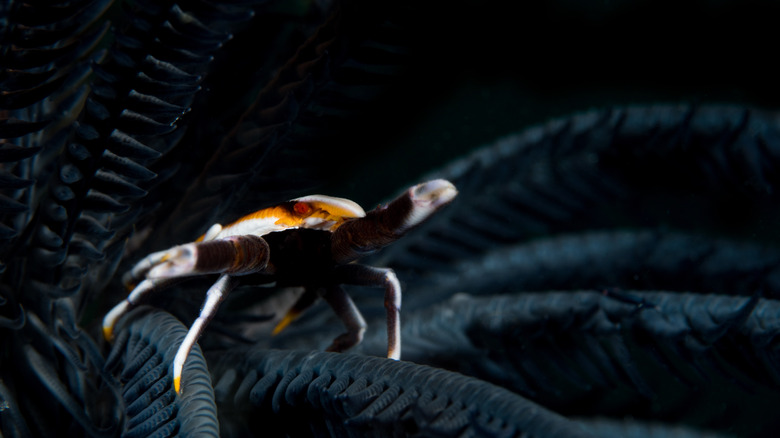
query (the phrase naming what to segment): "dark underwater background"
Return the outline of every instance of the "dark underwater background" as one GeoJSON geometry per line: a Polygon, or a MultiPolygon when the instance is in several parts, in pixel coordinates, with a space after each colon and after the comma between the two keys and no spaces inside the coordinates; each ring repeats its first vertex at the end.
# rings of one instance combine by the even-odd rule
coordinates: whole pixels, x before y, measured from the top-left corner
{"type": "Polygon", "coordinates": [[[780,265],[780,140],[776,53],[778,4],[767,1],[432,2],[136,1],[9,1],[0,5],[0,433],[4,436],[676,436],[776,436],[780,426],[773,413],[779,401],[780,265]],[[114,344],[103,341],[99,326],[104,313],[127,295],[120,276],[145,254],[195,239],[211,225],[302,195],[318,193],[354,199],[367,210],[423,180],[442,177],[451,180],[461,192],[452,205],[395,244],[361,262],[395,269],[404,289],[402,362],[383,360],[386,339],[381,290],[347,288],[370,324],[363,343],[345,355],[322,352],[341,329],[341,322],[320,302],[278,337],[269,335],[288,290],[245,286],[232,293],[186,363],[184,393],[177,397],[171,386],[170,363],[213,278],[196,279],[163,293],[120,321],[114,344]]]}

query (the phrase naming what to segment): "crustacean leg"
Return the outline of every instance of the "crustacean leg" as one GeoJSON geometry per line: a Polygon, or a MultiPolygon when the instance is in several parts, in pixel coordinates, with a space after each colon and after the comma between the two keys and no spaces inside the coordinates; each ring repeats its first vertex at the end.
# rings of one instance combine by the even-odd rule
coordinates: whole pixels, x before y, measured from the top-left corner
{"type": "MultiPolygon", "coordinates": [[[[147,278],[147,273],[153,268],[172,256],[171,252],[178,247],[174,247],[167,250],[159,251],[148,255],[136,263],[131,270],[125,273],[122,279],[124,285],[129,289],[134,289],[139,282],[147,278]]],[[[220,224],[213,224],[207,231],[195,244],[213,240],[223,228],[220,224]]]]}
{"type": "Polygon", "coordinates": [[[125,300],[121,302],[106,314],[103,323],[104,336],[108,340],[113,339],[113,328],[118,319],[139,303],[150,294],[168,287],[188,277],[216,273],[223,273],[233,275],[243,275],[258,272],[264,269],[268,262],[270,252],[267,243],[261,237],[250,235],[234,236],[212,241],[191,243],[174,247],[168,250],[155,253],[141,260],[130,272],[143,273],[146,277],[132,291],[125,300]]]}
{"type": "Polygon", "coordinates": [[[306,287],[304,292],[276,325],[272,332],[274,336],[281,332],[301,315],[306,310],[312,306],[317,300],[321,296],[320,289],[306,287]]]}
{"type": "MultiPolygon", "coordinates": [[[[401,351],[400,319],[401,300],[402,296],[400,284],[393,270],[388,268],[379,268],[356,264],[348,264],[336,268],[336,277],[341,284],[347,284],[385,288],[384,304],[387,316],[387,357],[392,359],[399,360],[401,351]]],[[[362,322],[363,328],[357,338],[345,337],[342,341],[338,337],[330,347],[338,346],[342,347],[339,352],[358,344],[362,339],[362,334],[365,324],[361,315],[347,295],[348,306],[334,305],[326,296],[324,297],[349,329],[358,330],[360,325],[353,324],[354,319],[362,322]],[[353,339],[356,341],[350,345],[345,344],[346,339],[353,339]]],[[[336,301],[338,305],[342,301],[336,301]]]]}
{"type": "MultiPolygon", "coordinates": [[[[390,269],[351,264],[350,262],[390,244],[424,221],[455,198],[457,191],[453,184],[445,180],[432,180],[412,187],[390,203],[368,212],[366,216],[348,221],[335,230],[331,242],[331,251],[335,262],[340,265],[335,268],[336,283],[385,287],[385,306],[387,313],[388,344],[387,357],[394,359],[400,359],[400,324],[401,290],[400,284],[394,272],[390,269]]],[[[356,309],[349,309],[340,315],[349,328],[350,320],[355,318],[354,313],[360,314],[356,309]]],[[[339,309],[334,306],[338,314],[339,309]]]]}
{"type": "Polygon", "coordinates": [[[210,287],[200,313],[198,317],[191,327],[178,349],[173,362],[173,381],[175,392],[180,393],[181,378],[184,364],[193,347],[204,331],[206,327],[215,314],[219,305],[231,290],[237,286],[238,282],[236,277],[226,274],[222,274],[214,285],[210,287]]]}
{"type": "Polygon", "coordinates": [[[448,181],[440,179],[413,186],[387,205],[382,205],[370,211],[363,217],[347,221],[334,231],[331,247],[334,260],[337,264],[345,264],[378,250],[396,241],[409,231],[422,223],[443,207],[450,203],[457,196],[457,191],[453,184],[448,181]]]}
{"type": "Polygon", "coordinates": [[[185,278],[177,278],[145,279],[135,286],[127,298],[116,305],[106,314],[103,320],[103,335],[106,340],[112,341],[114,337],[114,327],[119,319],[125,314],[134,308],[146,296],[152,292],[165,289],[176,283],[181,281],[185,278]]]}
{"type": "Polygon", "coordinates": [[[336,285],[324,290],[323,298],[340,318],[343,322],[347,331],[336,338],[326,350],[336,352],[342,352],[358,344],[362,341],[367,325],[359,310],[350,297],[342,288],[336,285]]]}
{"type": "Polygon", "coordinates": [[[121,302],[106,314],[103,323],[104,336],[108,340],[113,339],[113,329],[118,319],[150,294],[168,287],[184,278],[199,275],[217,273],[222,274],[215,284],[210,288],[198,318],[192,326],[179,349],[174,360],[174,386],[179,393],[182,368],[187,356],[195,343],[216,311],[219,304],[238,282],[233,277],[262,271],[267,265],[270,253],[268,245],[263,238],[251,235],[241,235],[203,242],[199,242],[182,245],[145,257],[131,272],[147,276],[137,285],[125,300],[121,302]]]}

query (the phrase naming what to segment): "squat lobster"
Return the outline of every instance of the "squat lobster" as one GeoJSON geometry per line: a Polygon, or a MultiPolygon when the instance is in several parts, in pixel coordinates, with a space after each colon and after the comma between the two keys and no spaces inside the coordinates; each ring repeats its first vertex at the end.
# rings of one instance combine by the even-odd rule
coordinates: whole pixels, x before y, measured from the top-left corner
{"type": "Polygon", "coordinates": [[[106,314],[103,323],[104,336],[109,341],[113,339],[113,329],[119,318],[151,293],[161,290],[187,277],[218,273],[220,278],[209,289],[199,316],[192,325],[177,352],[173,364],[173,381],[176,392],[180,393],[181,375],[186,358],[227,294],[238,285],[241,276],[250,276],[255,282],[304,287],[304,293],[275,328],[274,333],[278,333],[319,297],[324,298],[344,323],[347,331],[332,342],[327,351],[343,351],[361,343],[366,324],[355,304],[339,285],[348,284],[384,287],[388,337],[387,358],[400,360],[400,325],[401,287],[395,274],[390,268],[378,268],[352,263],[359,258],[390,244],[454,199],[458,192],[448,180],[433,180],[410,188],[392,202],[365,213],[359,205],[347,199],[318,195],[306,196],[252,213],[225,227],[215,224],[197,241],[150,254],[137,263],[123,278],[127,285],[137,284],[127,298],[106,314]]]}

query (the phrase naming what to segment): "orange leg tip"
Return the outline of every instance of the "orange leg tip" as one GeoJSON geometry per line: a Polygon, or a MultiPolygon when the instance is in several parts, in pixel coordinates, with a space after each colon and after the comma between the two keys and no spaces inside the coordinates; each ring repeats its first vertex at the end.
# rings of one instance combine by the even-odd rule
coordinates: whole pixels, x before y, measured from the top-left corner
{"type": "Polygon", "coordinates": [[[179,395],[181,394],[181,390],[180,386],[181,382],[181,378],[180,376],[176,376],[173,380],[174,388],[178,396],[179,395]]]}
{"type": "Polygon", "coordinates": [[[103,327],[103,333],[104,339],[105,339],[110,342],[111,341],[113,340],[113,327],[103,327]]]}
{"type": "Polygon", "coordinates": [[[272,332],[273,337],[278,334],[284,330],[287,326],[297,318],[298,314],[297,312],[288,312],[283,318],[276,326],[272,332]]]}

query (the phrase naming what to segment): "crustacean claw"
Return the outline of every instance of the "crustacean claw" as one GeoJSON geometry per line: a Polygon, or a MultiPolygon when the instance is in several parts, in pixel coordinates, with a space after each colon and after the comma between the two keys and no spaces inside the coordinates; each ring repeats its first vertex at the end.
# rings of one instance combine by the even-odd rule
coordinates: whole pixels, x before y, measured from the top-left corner
{"type": "Polygon", "coordinates": [[[450,203],[457,195],[457,190],[453,184],[446,180],[441,179],[437,179],[414,186],[408,190],[408,196],[411,201],[413,206],[402,226],[399,230],[404,231],[409,229],[421,223],[442,207],[450,203]]]}
{"type": "Polygon", "coordinates": [[[216,273],[224,273],[234,275],[241,275],[261,271],[267,264],[270,252],[266,242],[261,237],[248,235],[244,236],[231,236],[224,239],[181,245],[166,251],[157,252],[141,260],[131,271],[132,275],[143,273],[146,278],[136,285],[127,298],[108,312],[103,321],[103,333],[107,340],[113,339],[113,328],[119,318],[133,308],[147,294],[169,287],[184,278],[196,275],[216,273]]]}

